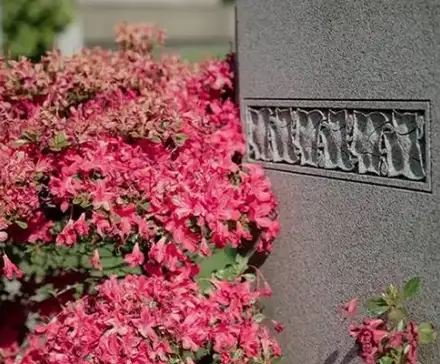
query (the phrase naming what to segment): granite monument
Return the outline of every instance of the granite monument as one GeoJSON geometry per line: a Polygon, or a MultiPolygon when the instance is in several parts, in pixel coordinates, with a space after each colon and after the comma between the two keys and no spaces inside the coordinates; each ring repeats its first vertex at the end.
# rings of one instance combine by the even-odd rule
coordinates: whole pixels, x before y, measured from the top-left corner
{"type": "MultiPolygon", "coordinates": [[[[415,300],[414,313],[416,318],[440,324],[440,120],[440,3],[436,0],[276,0],[237,0],[237,42],[240,108],[247,139],[247,160],[264,164],[280,204],[281,232],[273,253],[262,267],[275,293],[269,304],[269,313],[287,326],[280,339],[287,364],[344,364],[357,362],[353,345],[336,307],[350,298],[379,293],[388,282],[400,283],[414,276],[421,276],[423,284],[423,297],[415,300]]],[[[440,347],[438,343],[422,351],[421,362],[426,364],[440,363],[440,347]]]]}

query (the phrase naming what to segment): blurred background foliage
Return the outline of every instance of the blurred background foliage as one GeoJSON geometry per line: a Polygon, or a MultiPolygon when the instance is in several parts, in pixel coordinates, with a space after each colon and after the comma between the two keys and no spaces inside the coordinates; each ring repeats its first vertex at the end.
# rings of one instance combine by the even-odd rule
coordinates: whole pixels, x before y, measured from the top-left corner
{"type": "Polygon", "coordinates": [[[3,8],[3,52],[6,57],[15,59],[21,56],[25,56],[37,62],[48,49],[51,49],[55,41],[57,33],[61,32],[72,20],[74,15],[74,0],[2,0],[3,8]]]}
{"type": "MultiPolygon", "coordinates": [[[[21,56],[25,56],[36,62],[48,50],[52,49],[57,39],[57,35],[63,32],[77,18],[85,23],[84,34],[81,40],[86,47],[100,46],[107,48],[114,49],[113,38],[113,29],[106,24],[112,22],[107,19],[113,17],[118,21],[129,20],[136,14],[129,6],[124,7],[124,0],[114,3],[126,11],[124,18],[118,19],[112,12],[112,7],[106,5],[105,1],[94,7],[85,2],[82,6],[75,4],[75,0],[1,0],[2,4],[3,20],[3,53],[6,58],[17,59],[21,56]],[[90,42],[88,31],[96,38],[96,28],[101,32],[109,27],[108,36],[109,41],[103,38],[90,42]],[[94,19],[96,13],[99,19],[94,19]]],[[[213,33],[213,39],[199,37],[197,41],[178,38],[180,33],[174,34],[163,50],[168,53],[178,53],[182,58],[191,62],[202,61],[211,58],[223,58],[225,54],[233,48],[224,37],[227,31],[220,31],[207,25],[207,33],[213,33]]],[[[176,10],[171,7],[168,16],[164,6],[161,13],[151,15],[154,19],[149,19],[149,0],[143,0],[141,11],[145,13],[146,21],[155,23],[155,15],[165,22],[169,22],[176,10]]],[[[219,10],[226,5],[234,4],[236,0],[219,0],[219,10]]],[[[182,21],[182,27],[185,27],[187,22],[182,21]]],[[[227,19],[224,13],[222,18],[227,19]]],[[[200,11],[196,7],[194,11],[200,11]]],[[[225,29],[229,26],[225,23],[225,29]]]]}
{"type": "Polygon", "coordinates": [[[182,60],[186,60],[190,62],[199,62],[214,58],[215,59],[223,59],[227,53],[232,51],[233,49],[232,45],[227,46],[225,45],[200,45],[198,46],[181,46],[173,48],[166,47],[163,52],[168,53],[174,54],[178,54],[182,60]]]}

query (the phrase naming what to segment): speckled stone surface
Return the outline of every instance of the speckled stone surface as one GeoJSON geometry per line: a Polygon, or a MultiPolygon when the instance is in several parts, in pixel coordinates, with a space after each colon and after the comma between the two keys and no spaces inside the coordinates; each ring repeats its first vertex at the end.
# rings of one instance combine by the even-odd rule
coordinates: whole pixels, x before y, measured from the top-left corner
{"type": "MultiPolygon", "coordinates": [[[[405,181],[391,185],[375,184],[375,178],[389,179],[372,175],[362,181],[358,174],[343,174],[344,178],[337,178],[337,172],[325,170],[317,174],[301,173],[302,165],[284,169],[273,163],[267,172],[280,203],[281,235],[276,243],[274,252],[265,263],[264,271],[273,288],[274,296],[268,304],[268,312],[286,325],[286,330],[279,338],[284,351],[286,364],[337,364],[358,363],[352,356],[352,340],[347,336],[346,325],[336,311],[336,306],[355,296],[379,293],[381,288],[390,281],[398,283],[417,275],[423,278],[423,299],[416,299],[411,307],[418,320],[434,320],[440,327],[440,120],[440,2],[436,0],[237,0],[237,30],[240,98],[243,122],[249,124],[248,103],[280,106],[285,102],[293,107],[305,99],[317,108],[332,108],[332,101],[339,103],[353,100],[373,111],[377,102],[424,102],[428,104],[423,140],[425,172],[429,186],[423,190],[406,188],[405,181]]],[[[421,363],[426,364],[440,364],[440,344],[422,350],[421,363]]]]}

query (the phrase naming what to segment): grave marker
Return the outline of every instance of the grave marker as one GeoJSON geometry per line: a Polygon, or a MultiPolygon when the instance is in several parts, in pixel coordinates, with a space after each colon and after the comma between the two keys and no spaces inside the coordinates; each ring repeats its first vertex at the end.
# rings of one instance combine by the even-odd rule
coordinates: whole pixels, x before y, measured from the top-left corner
{"type": "MultiPolygon", "coordinates": [[[[378,293],[387,283],[399,283],[414,276],[422,276],[423,296],[415,299],[414,312],[417,319],[440,324],[440,8],[436,0],[369,0],[237,0],[237,39],[240,107],[247,138],[247,160],[264,164],[280,203],[281,235],[263,269],[274,289],[274,297],[269,303],[269,312],[277,319],[285,323],[287,328],[281,338],[286,364],[345,364],[358,362],[353,357],[353,343],[335,307],[350,298],[378,293]]],[[[420,363],[437,364],[440,359],[439,343],[422,350],[420,363]]]]}

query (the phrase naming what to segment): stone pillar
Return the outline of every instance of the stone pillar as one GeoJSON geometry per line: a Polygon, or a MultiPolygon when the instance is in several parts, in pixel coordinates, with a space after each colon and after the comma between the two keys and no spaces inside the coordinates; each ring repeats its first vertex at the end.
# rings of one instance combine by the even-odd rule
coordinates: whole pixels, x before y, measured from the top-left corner
{"type": "MultiPolygon", "coordinates": [[[[353,363],[353,341],[348,337],[346,328],[335,308],[350,298],[379,293],[387,283],[399,283],[418,275],[424,284],[423,297],[413,306],[416,319],[440,323],[440,21],[440,8],[436,0],[327,0],[237,0],[237,29],[240,101],[242,118],[247,134],[247,157],[249,161],[263,163],[280,202],[281,235],[263,268],[273,287],[274,297],[269,303],[269,313],[286,324],[287,329],[281,338],[286,364],[320,364],[353,363]]],[[[422,350],[421,364],[437,364],[440,360],[440,344],[422,350]]]]}

